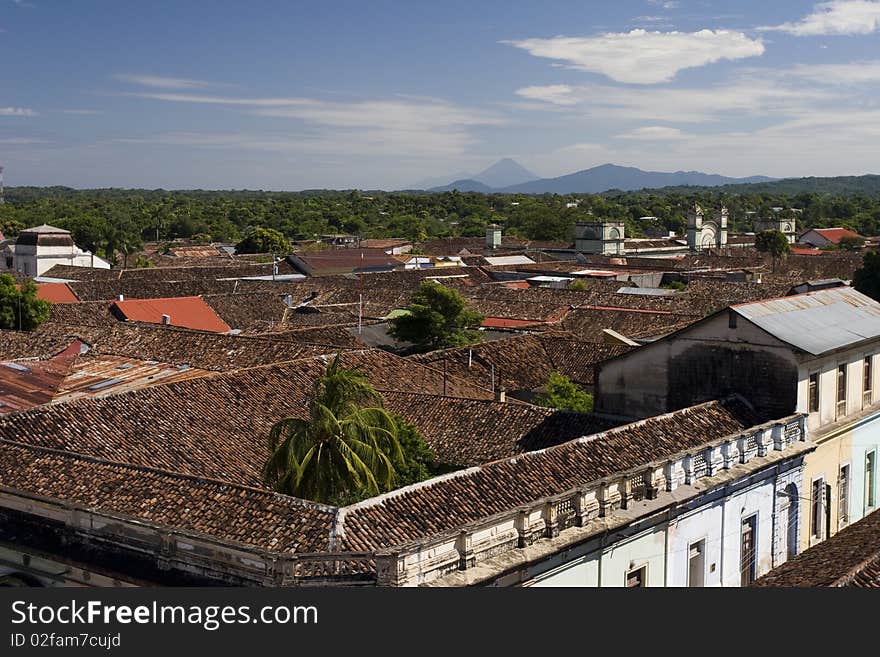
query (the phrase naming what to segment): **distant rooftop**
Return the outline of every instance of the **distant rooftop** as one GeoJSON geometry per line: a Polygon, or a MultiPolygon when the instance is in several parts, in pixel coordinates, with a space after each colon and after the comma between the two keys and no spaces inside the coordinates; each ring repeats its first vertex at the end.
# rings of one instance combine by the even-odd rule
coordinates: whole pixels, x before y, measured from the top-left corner
{"type": "Polygon", "coordinates": [[[22,233],[30,233],[53,234],[70,234],[70,232],[66,230],[48,225],[44,224],[39,226],[30,228],[20,231],[22,233]]]}

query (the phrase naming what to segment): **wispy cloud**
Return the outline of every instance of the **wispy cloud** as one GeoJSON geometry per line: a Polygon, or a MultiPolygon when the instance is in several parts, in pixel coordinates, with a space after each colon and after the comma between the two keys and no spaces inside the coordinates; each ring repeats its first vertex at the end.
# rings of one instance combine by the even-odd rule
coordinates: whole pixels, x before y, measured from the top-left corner
{"type": "Polygon", "coordinates": [[[306,98],[243,98],[181,94],[134,94],[140,97],[171,102],[217,104],[249,107],[251,114],[275,120],[275,133],[267,135],[250,135],[171,133],[157,137],[138,138],[134,141],[194,146],[236,148],[296,153],[362,154],[420,156],[463,154],[474,141],[469,129],[479,126],[502,125],[505,120],[495,114],[456,105],[442,100],[406,97],[345,103],[306,98]],[[296,121],[293,127],[278,132],[278,120],[296,121]]]}
{"type": "Polygon", "coordinates": [[[798,65],[786,71],[782,71],[782,75],[789,75],[830,85],[853,85],[880,82],[880,59],[838,64],[798,65]]]}
{"type": "Polygon", "coordinates": [[[556,85],[531,86],[518,89],[515,93],[520,96],[529,100],[536,100],[556,105],[569,106],[577,104],[580,100],[572,93],[576,90],[568,85],[560,84],[556,85]]]}
{"type": "Polygon", "coordinates": [[[617,135],[618,138],[645,141],[664,141],[681,139],[686,138],[687,135],[677,128],[665,126],[645,126],[633,130],[629,132],[617,135]]]}
{"type": "Polygon", "coordinates": [[[698,123],[717,122],[730,117],[768,117],[795,114],[812,110],[816,102],[833,100],[839,96],[831,90],[782,84],[778,77],[762,77],[754,75],[740,77],[710,86],[673,88],[663,87],[646,89],[595,84],[572,87],[563,94],[553,90],[543,95],[540,87],[530,87],[516,91],[520,95],[528,89],[528,98],[545,101],[560,109],[594,119],[599,118],[624,121],[675,121],[681,123],[698,123]],[[562,101],[564,108],[558,107],[562,101]]]}
{"type": "Polygon", "coordinates": [[[765,47],[760,40],[750,38],[741,32],[725,30],[702,30],[690,33],[649,31],[637,29],[624,33],[607,33],[591,37],[570,37],[536,38],[502,42],[525,50],[534,56],[562,61],[570,68],[601,74],[620,82],[638,84],[655,84],[672,80],[678,72],[684,69],[703,66],[723,60],[735,60],[762,55],[765,47]]]}
{"type": "Polygon", "coordinates": [[[151,75],[130,74],[127,73],[123,74],[116,74],[112,78],[125,82],[146,87],[166,89],[206,89],[217,85],[206,81],[191,79],[151,75]]]}
{"type": "Polygon", "coordinates": [[[293,97],[289,98],[277,97],[267,97],[247,98],[169,93],[141,92],[129,92],[122,95],[171,102],[203,104],[233,105],[259,107],[273,107],[294,106],[304,104],[311,104],[317,102],[310,99],[293,97]]]}
{"type": "Polygon", "coordinates": [[[852,35],[869,34],[880,28],[880,2],[871,0],[835,0],[815,5],[813,12],[796,22],[788,22],[780,25],[757,28],[764,31],[782,31],[798,36],[835,35],[852,35]]]}
{"type": "Polygon", "coordinates": [[[35,116],[38,114],[33,110],[28,108],[12,107],[0,107],[0,116],[35,116]]]}
{"type": "Polygon", "coordinates": [[[681,3],[676,0],[648,0],[649,4],[660,7],[667,10],[674,9],[679,7],[681,3]]]}
{"type": "Polygon", "coordinates": [[[64,114],[73,115],[97,115],[103,113],[102,110],[90,109],[61,109],[60,112],[64,114]]]}
{"type": "Polygon", "coordinates": [[[5,145],[9,146],[22,145],[47,144],[52,142],[43,139],[27,138],[16,137],[12,138],[0,138],[0,145],[5,145]]]}

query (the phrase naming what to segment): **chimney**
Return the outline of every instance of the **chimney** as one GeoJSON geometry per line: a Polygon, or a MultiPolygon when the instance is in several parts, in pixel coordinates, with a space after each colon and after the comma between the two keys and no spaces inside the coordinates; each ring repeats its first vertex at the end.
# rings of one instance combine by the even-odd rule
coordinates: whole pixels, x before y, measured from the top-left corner
{"type": "Polygon", "coordinates": [[[117,294],[117,301],[124,301],[124,296],[123,294],[119,294],[118,296],[117,294]]]}
{"type": "Polygon", "coordinates": [[[506,391],[503,387],[498,387],[495,392],[495,400],[499,402],[506,402],[506,391]]]}
{"type": "Polygon", "coordinates": [[[170,325],[170,316],[166,314],[162,314],[162,324],[165,325],[170,325]]]}

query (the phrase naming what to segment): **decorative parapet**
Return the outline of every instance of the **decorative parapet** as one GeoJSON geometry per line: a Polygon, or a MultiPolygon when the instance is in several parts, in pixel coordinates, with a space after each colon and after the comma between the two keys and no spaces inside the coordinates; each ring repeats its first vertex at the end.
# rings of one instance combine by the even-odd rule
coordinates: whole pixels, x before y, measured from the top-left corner
{"type": "Polygon", "coordinates": [[[396,548],[394,552],[377,555],[376,563],[379,585],[400,586],[428,583],[456,570],[470,570],[490,558],[515,550],[525,549],[542,539],[554,539],[571,527],[586,527],[596,519],[612,516],[617,510],[631,508],[636,501],[656,498],[663,491],[673,491],[683,485],[692,485],[701,478],[714,476],[737,465],[768,454],[772,450],[785,452],[794,442],[807,440],[805,417],[798,415],[752,428],[749,432],[732,435],[674,455],[665,460],[649,463],[550,497],[535,500],[527,505],[498,514],[457,529],[396,548]]]}

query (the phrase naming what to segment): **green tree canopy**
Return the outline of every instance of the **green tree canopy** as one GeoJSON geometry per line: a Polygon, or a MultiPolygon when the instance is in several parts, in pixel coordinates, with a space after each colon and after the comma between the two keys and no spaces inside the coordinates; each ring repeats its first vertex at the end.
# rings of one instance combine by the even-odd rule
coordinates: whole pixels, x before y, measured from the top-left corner
{"type": "Polygon", "coordinates": [[[789,242],[785,234],[777,230],[768,230],[760,232],[756,235],[755,244],[755,248],[762,253],[768,253],[772,258],[774,272],[778,259],[790,253],[791,247],[789,242]]]}
{"type": "Polygon", "coordinates": [[[540,394],[536,399],[536,403],[542,406],[559,409],[586,412],[593,411],[593,396],[582,389],[561,373],[555,371],[550,374],[548,381],[545,385],[545,392],[540,394]]]}
{"type": "Polygon", "coordinates": [[[390,320],[389,334],[397,339],[415,344],[422,348],[435,349],[466,345],[479,341],[479,333],[468,328],[481,324],[483,316],[468,307],[467,301],[456,291],[433,281],[424,281],[413,295],[407,313],[390,320]]]}
{"type": "Polygon", "coordinates": [[[32,281],[27,280],[18,285],[10,274],[0,274],[0,329],[29,330],[35,329],[49,317],[51,302],[37,298],[37,287],[32,281]]]}
{"type": "Polygon", "coordinates": [[[876,300],[880,301],[880,252],[872,251],[866,251],[863,258],[863,266],[855,271],[853,277],[853,286],[857,290],[876,300]]]}
{"type": "Polygon", "coordinates": [[[839,247],[844,250],[851,251],[855,251],[861,249],[865,244],[865,239],[861,237],[856,237],[844,236],[839,241],[839,247]]]}
{"type": "Polygon", "coordinates": [[[361,372],[340,367],[338,355],[317,380],[309,402],[307,418],[284,418],[274,425],[269,434],[270,455],[263,467],[264,482],[279,492],[325,503],[346,504],[429,477],[434,457],[414,426],[406,423],[383,408],[381,398],[361,372]]]}
{"type": "Polygon", "coordinates": [[[261,227],[257,226],[247,232],[243,240],[236,245],[236,253],[273,253],[281,255],[286,255],[292,250],[289,242],[283,233],[274,229],[261,227]]]}

